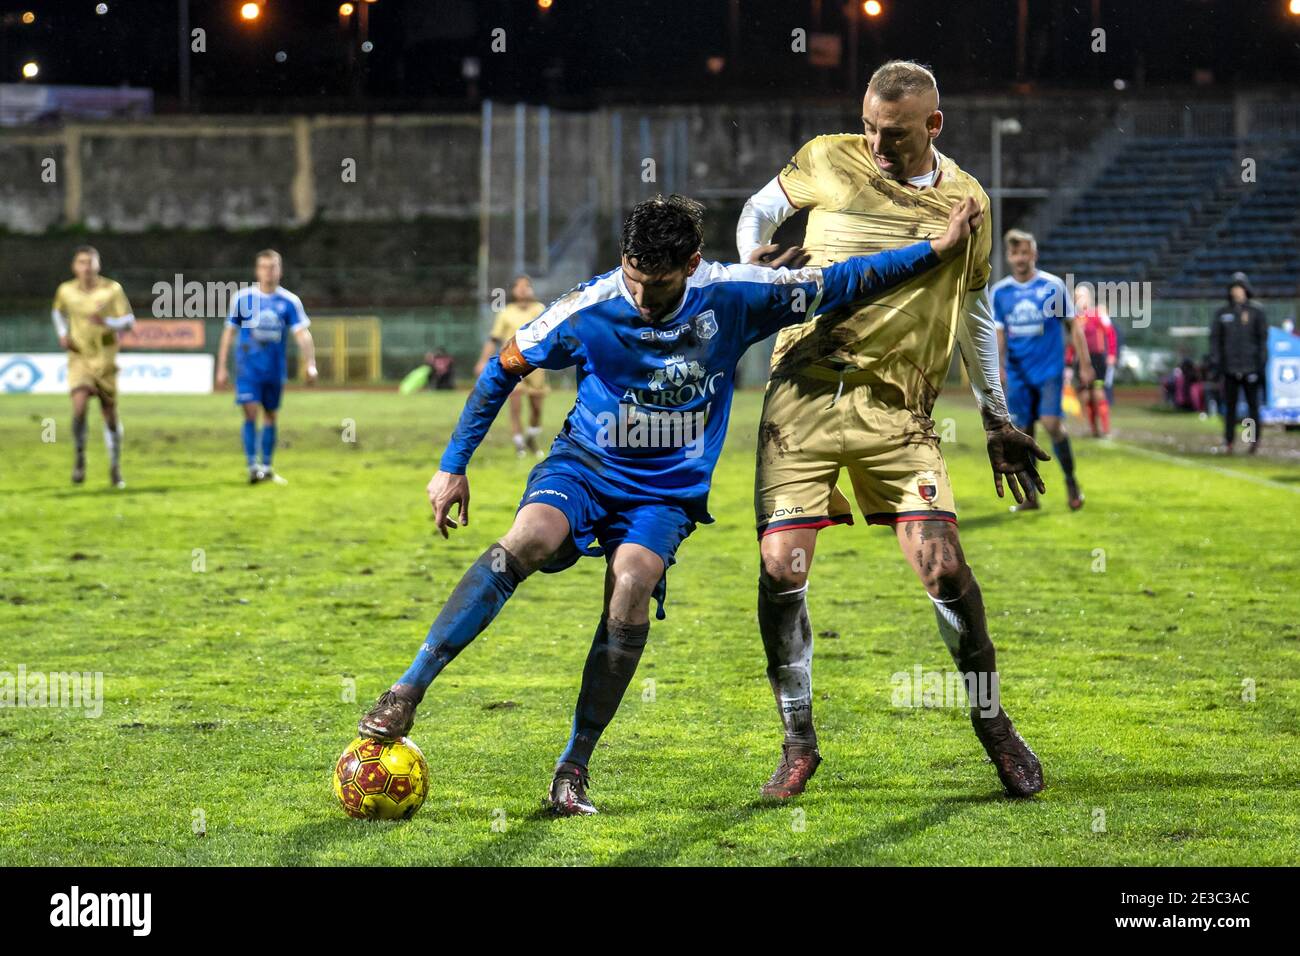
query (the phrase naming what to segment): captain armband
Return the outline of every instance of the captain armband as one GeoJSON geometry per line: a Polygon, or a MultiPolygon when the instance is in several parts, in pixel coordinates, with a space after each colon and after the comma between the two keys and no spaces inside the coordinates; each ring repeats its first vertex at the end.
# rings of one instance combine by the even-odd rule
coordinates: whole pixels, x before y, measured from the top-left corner
{"type": "Polygon", "coordinates": [[[521,350],[518,346],[515,337],[511,337],[499,353],[499,360],[504,371],[512,375],[523,376],[528,374],[535,369],[524,357],[521,350]]]}

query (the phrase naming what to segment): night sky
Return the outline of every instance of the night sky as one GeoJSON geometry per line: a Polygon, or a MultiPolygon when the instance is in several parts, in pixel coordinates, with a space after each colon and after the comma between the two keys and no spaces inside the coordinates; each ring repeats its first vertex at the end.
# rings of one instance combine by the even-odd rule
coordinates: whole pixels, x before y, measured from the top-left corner
{"type": "MultiPolygon", "coordinates": [[[[1113,89],[1115,79],[1124,79],[1131,93],[1169,87],[1222,93],[1243,85],[1296,86],[1300,70],[1300,17],[1288,16],[1286,0],[1028,0],[1030,15],[1023,75],[1016,77],[1016,0],[882,0],[883,16],[861,19],[858,80],[850,81],[846,67],[818,68],[790,48],[793,28],[815,29],[815,10],[820,7],[822,31],[846,36],[844,6],[836,0],[739,0],[739,34],[730,31],[732,0],[555,0],[547,12],[533,0],[381,0],[369,5],[371,53],[358,52],[360,37],[340,28],[337,1],[264,0],[264,15],[253,25],[239,20],[240,0],[190,0],[191,25],[207,30],[207,52],[192,55],[192,98],[197,109],[271,112],[331,108],[472,107],[482,96],[580,107],[594,104],[830,95],[859,90],[871,65],[895,55],[932,64],[946,92],[999,92],[1019,88],[1113,89]],[[1090,51],[1094,6],[1107,33],[1105,55],[1090,51]],[[489,47],[493,27],[505,28],[507,52],[494,54],[489,47]],[[461,75],[466,57],[478,57],[482,75],[474,82],[461,75]]],[[[96,0],[0,0],[7,24],[0,31],[3,80],[16,82],[22,63],[32,58],[41,65],[40,83],[152,86],[161,112],[176,107],[178,72],[178,0],[108,0],[109,13],[96,16],[96,0]],[[28,27],[15,21],[20,10],[35,11],[36,23],[28,27]]]]}

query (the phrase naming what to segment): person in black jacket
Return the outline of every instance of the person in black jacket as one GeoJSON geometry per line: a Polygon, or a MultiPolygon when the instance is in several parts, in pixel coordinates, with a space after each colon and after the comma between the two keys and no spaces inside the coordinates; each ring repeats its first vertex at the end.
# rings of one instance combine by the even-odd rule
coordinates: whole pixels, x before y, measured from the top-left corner
{"type": "Polygon", "coordinates": [[[1238,397],[1245,397],[1252,426],[1247,433],[1250,454],[1257,452],[1259,440],[1261,392],[1267,358],[1268,322],[1261,308],[1252,301],[1249,283],[1245,273],[1235,272],[1230,281],[1227,307],[1216,312],[1210,328],[1211,364],[1214,373],[1221,378],[1224,403],[1225,436],[1222,452],[1232,454],[1237,420],[1238,397]]]}

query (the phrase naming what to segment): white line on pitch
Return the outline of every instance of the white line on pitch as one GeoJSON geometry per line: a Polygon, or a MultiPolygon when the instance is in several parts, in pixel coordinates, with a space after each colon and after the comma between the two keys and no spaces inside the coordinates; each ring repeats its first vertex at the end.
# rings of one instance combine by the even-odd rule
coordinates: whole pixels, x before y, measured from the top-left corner
{"type": "Polygon", "coordinates": [[[1160,452],[1140,445],[1123,442],[1109,444],[1101,443],[1095,447],[1115,449],[1137,453],[1152,458],[1190,467],[1203,469],[1263,486],[1281,490],[1300,495],[1300,488],[1251,474],[1160,452]]]}

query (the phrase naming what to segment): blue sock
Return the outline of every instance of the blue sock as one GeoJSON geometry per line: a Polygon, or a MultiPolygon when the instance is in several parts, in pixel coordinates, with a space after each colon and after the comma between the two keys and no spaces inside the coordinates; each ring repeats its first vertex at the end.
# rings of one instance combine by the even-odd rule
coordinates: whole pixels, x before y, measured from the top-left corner
{"type": "Polygon", "coordinates": [[[276,425],[272,423],[268,423],[263,426],[261,437],[261,445],[262,463],[268,467],[271,465],[277,437],[276,425]]]}
{"type": "Polygon", "coordinates": [[[245,419],[242,428],[242,440],[247,462],[250,467],[254,465],[256,461],[256,455],[257,433],[256,425],[253,421],[245,419]]]}
{"type": "Polygon", "coordinates": [[[480,633],[488,626],[527,574],[516,558],[498,543],[484,552],[466,572],[437,616],[413,662],[397,683],[415,688],[421,695],[443,668],[480,633]]]}
{"type": "Polygon", "coordinates": [[[649,624],[631,625],[618,620],[610,621],[602,617],[586,662],[569,741],[558,763],[576,764],[585,768],[601,735],[614,716],[638,665],[648,637],[649,624]]]}

